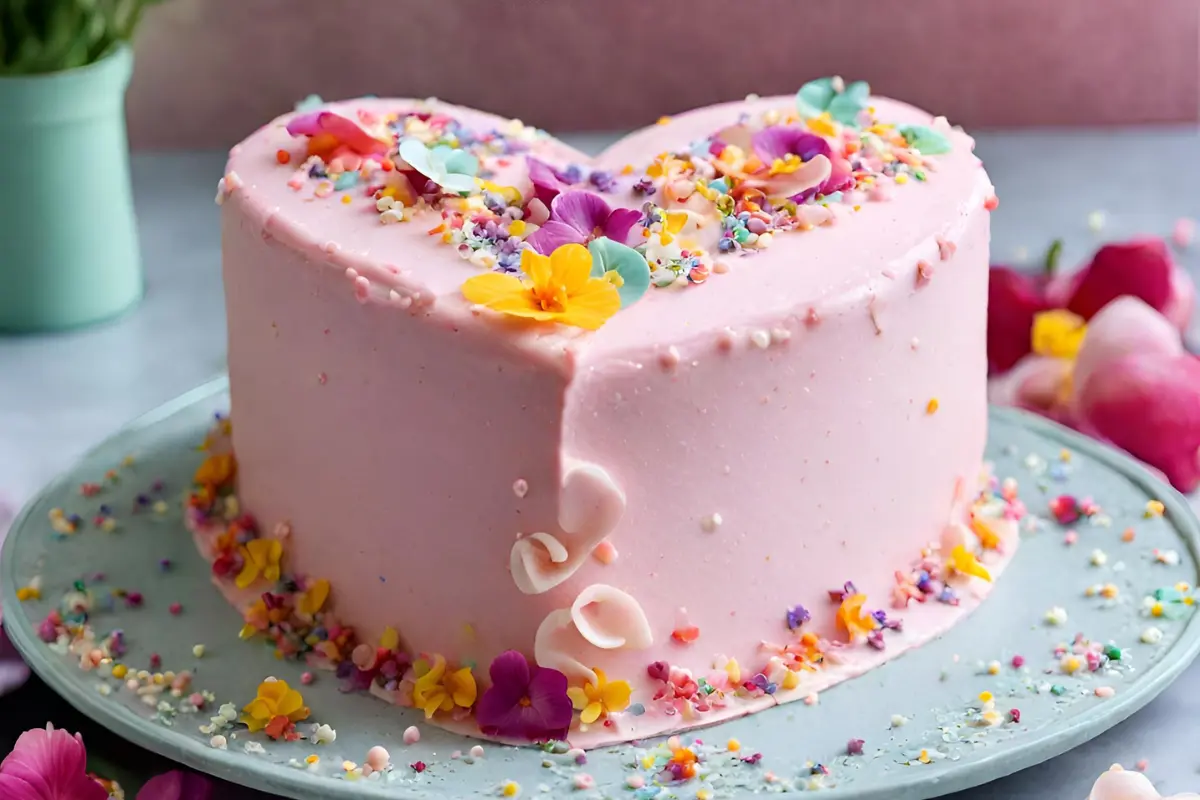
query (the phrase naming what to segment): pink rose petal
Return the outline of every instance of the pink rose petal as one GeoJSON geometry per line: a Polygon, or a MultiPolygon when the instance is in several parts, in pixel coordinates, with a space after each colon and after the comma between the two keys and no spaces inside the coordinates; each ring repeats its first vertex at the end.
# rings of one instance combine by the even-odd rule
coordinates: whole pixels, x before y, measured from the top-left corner
{"type": "Polygon", "coordinates": [[[987,347],[989,367],[993,372],[1004,372],[1014,367],[1020,359],[1031,352],[1031,334],[1035,314],[1053,307],[1045,295],[1046,279],[1041,275],[1017,271],[1006,267],[992,266],[989,275],[987,347]]]}
{"type": "Polygon", "coordinates": [[[81,737],[47,726],[47,728],[30,730],[20,736],[13,751],[0,764],[0,797],[10,800],[107,800],[108,794],[99,784],[86,775],[86,753],[81,737]]]}
{"type": "Polygon", "coordinates": [[[1136,297],[1126,296],[1111,302],[1094,317],[1089,324],[1084,342],[1076,360],[1074,374],[1074,390],[1078,393],[1086,392],[1086,386],[1094,372],[1103,375],[1103,364],[1131,355],[1151,355],[1178,356],[1184,352],[1179,333],[1166,318],[1136,297]]]}

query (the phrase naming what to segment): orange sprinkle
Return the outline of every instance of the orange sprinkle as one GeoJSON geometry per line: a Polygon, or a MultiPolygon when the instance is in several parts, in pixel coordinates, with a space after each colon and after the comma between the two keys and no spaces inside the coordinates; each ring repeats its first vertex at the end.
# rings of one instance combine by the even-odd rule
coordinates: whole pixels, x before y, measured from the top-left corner
{"type": "Polygon", "coordinates": [[[672,632],[672,639],[677,642],[683,644],[689,644],[697,640],[700,634],[700,629],[695,626],[688,626],[679,628],[672,632]]]}
{"type": "Polygon", "coordinates": [[[381,167],[385,172],[394,170],[394,162],[389,158],[384,158],[381,163],[381,167]]]}
{"type": "Polygon", "coordinates": [[[984,203],[984,208],[989,211],[992,211],[998,208],[999,204],[999,198],[993,194],[986,199],[984,203]]]}
{"type": "Polygon", "coordinates": [[[663,115],[656,122],[657,125],[664,125],[668,124],[671,120],[670,116],[663,115]]]}
{"type": "Polygon", "coordinates": [[[628,175],[633,173],[635,169],[632,164],[627,164],[622,167],[621,172],[622,175],[628,175]]]}
{"type": "Polygon", "coordinates": [[[351,196],[347,194],[342,196],[341,202],[344,204],[351,204],[352,200],[351,196]]]}
{"type": "Polygon", "coordinates": [[[276,154],[276,159],[279,164],[288,164],[291,160],[291,155],[287,150],[279,149],[276,154]]]}
{"type": "Polygon", "coordinates": [[[1121,540],[1126,543],[1133,542],[1136,536],[1135,530],[1131,527],[1124,530],[1121,536],[1121,540]]]}
{"type": "Polygon", "coordinates": [[[430,235],[434,235],[442,232],[446,230],[445,224],[440,224],[426,232],[430,235]]]}
{"type": "Polygon", "coordinates": [[[931,415],[937,412],[939,408],[939,402],[937,398],[931,398],[928,402],[926,408],[926,413],[931,415]]]}

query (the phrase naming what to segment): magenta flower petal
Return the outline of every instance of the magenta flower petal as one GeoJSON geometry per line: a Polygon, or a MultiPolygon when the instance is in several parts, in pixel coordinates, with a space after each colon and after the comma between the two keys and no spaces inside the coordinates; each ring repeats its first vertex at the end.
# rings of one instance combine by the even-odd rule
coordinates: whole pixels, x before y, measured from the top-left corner
{"type": "MultiPolygon", "coordinates": [[[[11,789],[15,792],[25,792],[26,796],[35,800],[107,800],[108,795],[101,785],[86,775],[86,752],[81,737],[49,726],[27,731],[20,736],[13,751],[0,764],[0,788],[11,789]]],[[[22,798],[22,794],[16,793],[11,797],[22,798]]],[[[3,794],[6,799],[11,795],[3,794]]]]}
{"type": "Polygon", "coordinates": [[[489,670],[492,684],[481,696],[475,710],[477,721],[483,734],[535,741],[565,738],[572,716],[572,704],[566,693],[567,683],[565,676],[558,671],[537,667],[531,668],[523,655],[516,651],[508,651],[496,657],[489,670]]]}
{"type": "Polygon", "coordinates": [[[1045,295],[1045,280],[1043,276],[1016,271],[1006,267],[993,266],[989,271],[987,349],[990,371],[1005,372],[1031,351],[1032,328],[1035,315],[1053,307],[1045,295]]]}
{"type": "Polygon", "coordinates": [[[177,771],[173,771],[156,776],[146,783],[136,796],[136,800],[210,800],[213,794],[212,782],[204,776],[196,773],[177,771]]]}
{"type": "Polygon", "coordinates": [[[1196,300],[1196,287],[1189,273],[1177,265],[1172,274],[1170,299],[1162,310],[1164,317],[1181,332],[1186,332],[1189,327],[1196,300]]]}
{"type": "Polygon", "coordinates": [[[529,687],[530,704],[527,710],[528,715],[535,718],[542,735],[537,738],[560,739],[565,737],[573,715],[573,705],[567,694],[567,680],[565,675],[555,670],[536,667],[533,672],[529,687]]]}
{"type": "Polygon", "coordinates": [[[580,191],[568,191],[555,198],[551,206],[551,214],[553,219],[566,224],[578,231],[584,241],[596,236],[604,227],[612,211],[606,201],[595,193],[580,191]]]}
{"type": "Polygon", "coordinates": [[[526,159],[529,178],[532,184],[535,198],[540,200],[548,209],[558,195],[570,187],[561,180],[558,173],[548,164],[532,157],[527,156],[526,159]]]}
{"type": "Polygon", "coordinates": [[[797,126],[770,126],[754,134],[752,140],[754,152],[767,165],[778,159],[782,159],[789,155],[794,155],[807,162],[817,155],[832,156],[830,143],[823,137],[797,126]]]}
{"type": "Polygon", "coordinates": [[[1079,411],[1090,428],[1097,434],[1162,472],[1173,485],[1182,492],[1189,492],[1200,486],[1200,404],[1195,399],[1200,396],[1200,359],[1190,355],[1132,354],[1106,363],[1102,373],[1093,374],[1086,387],[1076,398],[1079,411]]]}
{"type": "Polygon", "coordinates": [[[1067,309],[1089,320],[1111,301],[1123,295],[1131,295],[1139,298],[1157,311],[1162,311],[1170,300],[1174,267],[1166,244],[1160,239],[1140,239],[1121,244],[1106,245],[1097,252],[1089,265],[1071,278],[1071,292],[1066,305],[1067,309]]]}
{"type": "Polygon", "coordinates": [[[617,242],[631,247],[641,243],[641,236],[632,234],[634,229],[642,219],[642,213],[635,209],[619,208],[612,211],[605,224],[603,232],[604,236],[617,242]]]}
{"type": "Polygon", "coordinates": [[[549,255],[560,246],[573,243],[580,244],[586,243],[587,237],[570,225],[550,218],[524,240],[534,251],[544,255],[549,255]]]}

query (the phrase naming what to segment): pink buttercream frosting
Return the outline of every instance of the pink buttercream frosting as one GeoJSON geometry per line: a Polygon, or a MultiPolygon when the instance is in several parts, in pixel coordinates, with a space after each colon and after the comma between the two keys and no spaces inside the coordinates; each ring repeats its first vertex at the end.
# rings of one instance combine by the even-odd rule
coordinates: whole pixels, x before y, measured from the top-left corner
{"type": "MultiPolygon", "coordinates": [[[[964,134],[908,105],[873,97],[880,120],[937,127],[953,146],[930,165],[928,183],[880,186],[871,195],[821,207],[811,230],[777,233],[772,247],[744,257],[722,256],[705,284],[652,289],[593,333],[561,325],[516,323],[466,302],[459,287],[480,270],[426,232],[440,221],[435,211],[395,225],[381,224],[375,198],[358,193],[345,202],[297,190],[278,154],[297,149],[284,116],[234,149],[221,190],[233,429],[241,504],[266,524],[289,521],[288,570],[330,580],[338,615],[372,642],[393,626],[409,650],[476,664],[480,681],[497,654],[514,649],[579,681],[602,673],[630,683],[640,715],[627,711],[571,730],[571,742],[591,746],[693,727],[807,696],[862,672],[950,628],[985,595],[990,584],[964,575],[956,585],[960,602],[892,611],[897,575],[920,558],[946,559],[942,530],[952,525],[959,543],[978,544],[966,524],[986,439],[985,346],[990,183],[964,134]],[[702,710],[665,699],[658,662],[696,677],[760,674],[776,691],[735,697],[702,710]],[[883,650],[846,640],[828,592],[850,581],[868,604],[904,621],[902,631],[887,630],[883,650]],[[791,638],[784,616],[798,605],[812,613],[803,629],[827,645],[823,666],[775,687],[791,638]]],[[[771,98],[700,109],[631,135],[592,161],[549,137],[531,138],[532,154],[551,165],[585,164],[619,173],[757,114],[791,106],[792,98],[771,98]]],[[[350,118],[420,106],[478,129],[502,128],[508,122],[471,109],[401,100],[366,100],[332,106],[350,118]]],[[[495,158],[482,164],[495,184],[529,188],[523,158],[495,158]]],[[[1010,530],[1000,552],[982,555],[994,578],[1016,546],[1010,530]]],[[[613,207],[641,207],[627,181],[605,197],[613,207]]],[[[694,237],[713,253],[719,229],[700,227],[694,237]]],[[[472,734],[470,720],[434,720],[472,734]]],[[[254,590],[230,598],[244,606],[254,590]]]]}

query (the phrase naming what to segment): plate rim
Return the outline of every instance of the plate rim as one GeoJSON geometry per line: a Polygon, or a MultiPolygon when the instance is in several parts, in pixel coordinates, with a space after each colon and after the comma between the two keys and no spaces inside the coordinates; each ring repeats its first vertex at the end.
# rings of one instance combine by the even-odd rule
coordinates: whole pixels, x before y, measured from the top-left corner
{"type": "MultiPolygon", "coordinates": [[[[193,769],[245,787],[302,799],[319,790],[333,797],[417,800],[405,787],[359,782],[344,785],[332,778],[316,783],[311,775],[276,762],[265,762],[233,750],[216,750],[197,737],[138,716],[71,679],[63,659],[52,658],[26,615],[12,611],[0,619],[12,642],[35,674],[80,713],[131,743],[193,769]],[[251,775],[255,783],[244,782],[251,775]]],[[[1165,657],[1146,670],[1131,690],[1082,712],[1063,729],[1058,729],[963,764],[955,764],[927,776],[916,770],[911,776],[901,776],[889,786],[859,791],[855,800],[912,800],[937,797],[980,786],[1052,759],[1080,745],[1129,718],[1164,691],[1200,654],[1200,613],[1191,614],[1165,657]]],[[[1092,458],[1163,503],[1169,522],[1188,549],[1194,563],[1200,568],[1200,523],[1187,498],[1130,455],[1055,422],[1025,411],[988,405],[989,428],[996,418],[1029,429],[1035,434],[1092,458]]],[[[87,450],[27,500],[14,519],[0,551],[0,606],[18,609],[14,551],[21,531],[32,522],[33,510],[50,495],[65,486],[81,463],[124,437],[162,421],[229,389],[228,377],[220,375],[131,420],[87,450]]],[[[840,786],[822,790],[839,797],[840,786]]],[[[741,789],[735,797],[756,796],[741,789]]],[[[720,723],[701,729],[711,731],[721,728],[720,723]]]]}

